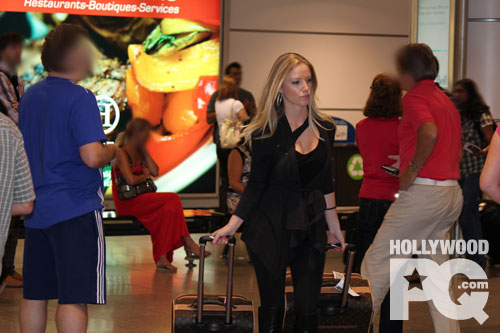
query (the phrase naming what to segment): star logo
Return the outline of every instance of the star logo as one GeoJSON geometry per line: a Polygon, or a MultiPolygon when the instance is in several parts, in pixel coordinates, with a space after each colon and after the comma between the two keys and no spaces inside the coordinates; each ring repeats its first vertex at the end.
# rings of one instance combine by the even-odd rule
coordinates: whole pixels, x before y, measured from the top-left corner
{"type": "Polygon", "coordinates": [[[416,288],[423,290],[422,286],[422,282],[427,278],[427,276],[423,276],[419,274],[416,268],[414,268],[413,274],[404,276],[404,277],[409,283],[409,290],[416,288]]]}

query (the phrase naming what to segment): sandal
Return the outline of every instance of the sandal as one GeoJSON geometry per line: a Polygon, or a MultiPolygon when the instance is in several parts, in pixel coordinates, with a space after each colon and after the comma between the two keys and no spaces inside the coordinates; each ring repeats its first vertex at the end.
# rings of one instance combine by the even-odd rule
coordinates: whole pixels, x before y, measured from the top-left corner
{"type": "MultiPolygon", "coordinates": [[[[193,260],[197,260],[201,257],[193,252],[191,252],[186,249],[185,248],[186,255],[185,260],[189,261],[193,260]]],[[[205,258],[210,256],[211,254],[211,252],[205,250],[205,258]]]]}

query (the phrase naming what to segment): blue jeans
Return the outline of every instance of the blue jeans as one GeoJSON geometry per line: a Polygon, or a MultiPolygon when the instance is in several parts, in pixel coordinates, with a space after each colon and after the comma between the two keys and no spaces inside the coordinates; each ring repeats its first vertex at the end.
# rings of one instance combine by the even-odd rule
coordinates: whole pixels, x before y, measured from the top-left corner
{"type": "MultiPolygon", "coordinates": [[[[360,206],[358,216],[357,252],[355,261],[358,271],[364,256],[366,252],[372,243],[381,225],[388,210],[392,203],[391,201],[364,198],[360,198],[360,206]]],[[[388,333],[397,333],[403,331],[403,321],[397,320],[390,320],[390,292],[388,292],[381,305],[379,332],[388,333]]]]}
{"type": "MultiPolygon", "coordinates": [[[[478,240],[483,238],[479,212],[479,201],[481,196],[481,192],[479,184],[480,173],[474,173],[464,178],[460,179],[459,183],[462,189],[464,199],[462,211],[459,220],[464,240],[478,240]]],[[[474,261],[483,267],[485,266],[486,262],[484,255],[477,254],[468,256],[469,259],[474,261]]]]}

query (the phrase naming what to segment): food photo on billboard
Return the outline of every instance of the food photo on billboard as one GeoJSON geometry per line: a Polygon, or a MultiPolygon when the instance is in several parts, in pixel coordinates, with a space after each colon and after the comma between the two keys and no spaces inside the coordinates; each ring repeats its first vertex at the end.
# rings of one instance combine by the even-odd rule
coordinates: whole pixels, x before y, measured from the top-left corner
{"type": "MultiPolygon", "coordinates": [[[[211,96],[218,88],[220,61],[220,2],[216,0],[202,1],[185,0],[171,1],[152,0],[142,1],[29,1],[19,0],[0,3],[0,34],[9,31],[21,33],[25,38],[22,61],[19,72],[26,89],[48,76],[40,60],[41,49],[45,35],[54,27],[63,23],[79,24],[87,30],[94,48],[96,58],[94,71],[85,79],[77,83],[93,92],[98,102],[104,131],[109,142],[114,142],[119,132],[123,131],[130,119],[143,118],[149,121],[153,128],[147,148],[159,167],[159,175],[155,180],[159,192],[173,192],[181,194],[215,194],[217,179],[215,146],[212,139],[212,126],[206,122],[206,107],[211,96]]],[[[111,168],[107,167],[103,169],[106,195],[111,196],[111,168]]]]}

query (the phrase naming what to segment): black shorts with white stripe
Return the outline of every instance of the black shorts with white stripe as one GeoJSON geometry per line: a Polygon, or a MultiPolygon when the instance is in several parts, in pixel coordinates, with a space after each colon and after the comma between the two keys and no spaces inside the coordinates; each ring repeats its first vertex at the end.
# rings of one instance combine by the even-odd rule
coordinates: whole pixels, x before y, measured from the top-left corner
{"type": "Polygon", "coordinates": [[[46,229],[26,228],[23,272],[24,292],[24,298],[30,300],[41,300],[58,299],[60,304],[106,304],[105,243],[102,224],[101,211],[96,211],[56,224],[46,229]]]}

